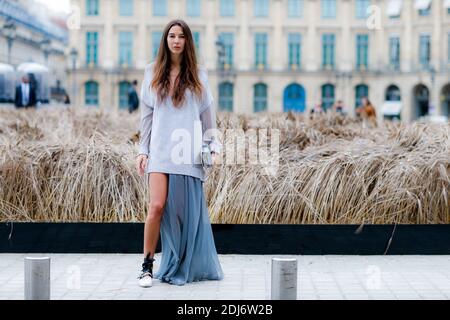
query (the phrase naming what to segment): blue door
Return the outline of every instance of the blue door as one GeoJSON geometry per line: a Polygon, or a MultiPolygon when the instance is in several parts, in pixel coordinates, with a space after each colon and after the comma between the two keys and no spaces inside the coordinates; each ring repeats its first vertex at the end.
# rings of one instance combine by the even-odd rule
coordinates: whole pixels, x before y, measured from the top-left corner
{"type": "Polygon", "coordinates": [[[305,91],[303,87],[301,85],[294,83],[295,84],[291,84],[285,88],[284,93],[284,112],[290,111],[291,110],[297,112],[304,112],[305,110],[305,91]]]}

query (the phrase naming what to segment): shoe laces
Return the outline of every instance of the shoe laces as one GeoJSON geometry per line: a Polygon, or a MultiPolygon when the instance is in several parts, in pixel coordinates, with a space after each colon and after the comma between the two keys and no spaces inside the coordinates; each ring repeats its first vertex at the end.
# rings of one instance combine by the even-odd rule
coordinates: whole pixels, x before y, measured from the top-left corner
{"type": "Polygon", "coordinates": [[[151,272],[142,272],[138,277],[139,280],[144,278],[148,276],[151,276],[149,277],[153,278],[153,276],[151,272]]]}
{"type": "Polygon", "coordinates": [[[155,260],[153,257],[152,259],[149,255],[151,254],[146,254],[148,255],[144,258],[144,262],[142,264],[142,271],[139,277],[137,278],[141,279],[144,277],[149,275],[149,276],[153,277],[152,266],[153,268],[153,263],[155,260]]]}

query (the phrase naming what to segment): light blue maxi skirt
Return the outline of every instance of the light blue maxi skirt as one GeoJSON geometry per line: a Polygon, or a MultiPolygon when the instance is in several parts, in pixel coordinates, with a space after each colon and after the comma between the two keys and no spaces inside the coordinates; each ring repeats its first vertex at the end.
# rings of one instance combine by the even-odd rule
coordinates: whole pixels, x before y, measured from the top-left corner
{"type": "Polygon", "coordinates": [[[198,178],[186,175],[176,174],[168,174],[168,194],[160,229],[162,253],[161,261],[159,268],[154,277],[170,284],[183,285],[189,282],[204,280],[221,280],[225,277],[218,258],[214,240],[207,206],[203,190],[203,182],[198,178]]]}

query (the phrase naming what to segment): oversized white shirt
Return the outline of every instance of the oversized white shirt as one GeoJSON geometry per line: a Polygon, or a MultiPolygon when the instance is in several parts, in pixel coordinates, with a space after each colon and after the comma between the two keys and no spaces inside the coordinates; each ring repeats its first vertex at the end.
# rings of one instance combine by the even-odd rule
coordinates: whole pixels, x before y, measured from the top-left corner
{"type": "Polygon", "coordinates": [[[175,107],[169,97],[162,101],[158,101],[155,90],[149,88],[152,79],[154,62],[146,66],[144,78],[141,89],[141,117],[140,132],[141,136],[139,148],[139,154],[145,154],[149,156],[145,172],[160,172],[189,175],[199,178],[204,182],[206,178],[204,170],[201,164],[201,151],[202,143],[207,143],[212,151],[220,154],[222,147],[219,138],[220,134],[216,126],[216,117],[214,107],[214,101],[209,84],[206,68],[202,67],[198,68],[199,78],[203,87],[202,99],[198,99],[188,88],[185,93],[185,99],[182,106],[175,107]]]}

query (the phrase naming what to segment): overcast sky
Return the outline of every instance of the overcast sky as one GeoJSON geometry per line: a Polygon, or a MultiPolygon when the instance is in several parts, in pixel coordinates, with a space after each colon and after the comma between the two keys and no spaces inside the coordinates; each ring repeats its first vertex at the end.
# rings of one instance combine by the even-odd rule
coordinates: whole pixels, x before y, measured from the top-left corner
{"type": "Polygon", "coordinates": [[[57,12],[62,12],[69,13],[70,11],[70,0],[35,0],[39,3],[42,3],[48,7],[48,8],[53,9],[57,12]]]}

